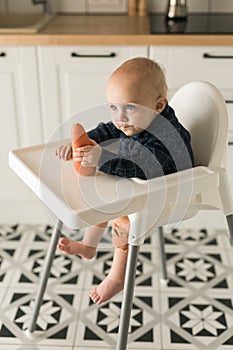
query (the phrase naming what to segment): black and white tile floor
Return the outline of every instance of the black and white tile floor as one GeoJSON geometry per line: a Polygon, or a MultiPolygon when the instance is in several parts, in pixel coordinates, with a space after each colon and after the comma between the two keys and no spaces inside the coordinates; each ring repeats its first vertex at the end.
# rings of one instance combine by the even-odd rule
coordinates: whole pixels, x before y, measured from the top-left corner
{"type": "MultiPolygon", "coordinates": [[[[100,246],[97,259],[86,261],[75,256],[69,257],[57,252],[39,316],[34,339],[29,339],[25,333],[33,308],[33,303],[51,232],[51,227],[26,225],[0,225],[0,252],[2,261],[0,272],[0,350],[66,350],[115,349],[121,305],[121,294],[105,304],[97,306],[90,301],[87,293],[105,277],[111,265],[113,252],[110,242],[110,237],[107,233],[105,239],[100,246]]],[[[179,349],[196,350],[233,349],[233,249],[230,245],[226,231],[186,230],[182,229],[166,234],[166,249],[169,280],[167,284],[161,281],[156,234],[150,237],[142,247],[138,263],[135,294],[131,318],[128,350],[145,349],[161,350],[179,349]]],[[[79,239],[81,234],[72,232],[71,237],[79,239]]]]}

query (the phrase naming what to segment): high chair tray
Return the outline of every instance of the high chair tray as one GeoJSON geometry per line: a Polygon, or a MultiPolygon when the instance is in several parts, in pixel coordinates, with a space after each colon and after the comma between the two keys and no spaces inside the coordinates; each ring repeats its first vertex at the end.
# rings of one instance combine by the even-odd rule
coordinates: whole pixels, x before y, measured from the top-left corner
{"type": "Polygon", "coordinates": [[[89,225],[110,220],[117,217],[142,210],[144,201],[143,197],[147,187],[137,183],[130,179],[124,179],[120,177],[106,175],[98,171],[95,176],[84,177],[79,175],[75,170],[72,161],[63,161],[55,156],[55,152],[58,145],[65,143],[62,141],[20,149],[11,151],[9,155],[9,164],[12,169],[42,201],[64,224],[71,228],[82,228],[89,225]],[[134,200],[139,196],[140,200],[134,200]]]}
{"type": "MultiPolygon", "coordinates": [[[[173,210],[175,205],[182,205],[182,200],[179,189],[180,184],[184,185],[186,182],[185,195],[190,189],[190,200],[198,189],[199,180],[205,178],[208,183],[217,181],[216,175],[205,167],[198,167],[146,181],[135,179],[127,179],[116,176],[107,175],[97,171],[96,175],[85,177],[76,173],[72,161],[63,161],[55,156],[56,149],[60,144],[64,144],[64,139],[63,141],[40,145],[17,150],[11,151],[9,155],[9,165],[15,172],[42,201],[64,224],[70,228],[83,228],[90,225],[111,220],[126,215],[133,213],[140,212],[148,207],[154,225],[155,220],[163,221],[163,217],[173,210]]],[[[174,216],[173,221],[177,220],[174,216]]]]}

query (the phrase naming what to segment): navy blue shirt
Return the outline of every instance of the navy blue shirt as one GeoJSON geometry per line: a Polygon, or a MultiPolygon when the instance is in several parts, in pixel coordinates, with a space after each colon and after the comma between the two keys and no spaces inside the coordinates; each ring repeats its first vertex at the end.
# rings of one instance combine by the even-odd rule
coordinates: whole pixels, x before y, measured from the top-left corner
{"type": "Polygon", "coordinates": [[[94,129],[88,132],[89,137],[102,146],[102,152],[98,166],[98,170],[111,175],[117,175],[122,177],[131,178],[135,177],[143,179],[149,179],[187,169],[193,167],[193,154],[190,143],[190,134],[180,123],[177,118],[173,109],[167,104],[161,114],[155,115],[154,119],[146,130],[132,136],[127,136],[120,130],[116,128],[112,122],[101,123],[94,129]]]}

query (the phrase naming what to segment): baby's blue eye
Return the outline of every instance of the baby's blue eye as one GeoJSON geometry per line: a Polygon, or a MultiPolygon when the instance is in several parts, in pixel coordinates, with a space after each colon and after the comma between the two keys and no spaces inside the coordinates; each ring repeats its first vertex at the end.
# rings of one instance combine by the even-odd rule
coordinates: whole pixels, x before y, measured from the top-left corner
{"type": "Polygon", "coordinates": [[[114,105],[110,105],[110,109],[113,111],[117,111],[117,107],[114,105]]]}
{"type": "Polygon", "coordinates": [[[127,110],[131,111],[135,109],[137,107],[131,104],[127,104],[126,109],[127,110]]]}

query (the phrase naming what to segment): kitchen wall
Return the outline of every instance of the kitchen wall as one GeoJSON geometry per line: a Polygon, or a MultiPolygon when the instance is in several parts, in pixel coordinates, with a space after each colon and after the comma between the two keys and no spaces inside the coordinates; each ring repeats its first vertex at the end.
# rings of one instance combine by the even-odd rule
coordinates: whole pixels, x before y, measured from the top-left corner
{"type": "MultiPolygon", "coordinates": [[[[114,13],[123,13],[127,12],[127,0],[50,0],[51,7],[54,11],[59,12],[74,13],[72,12],[81,13],[99,13],[103,12],[114,13]]],[[[233,12],[233,0],[188,0],[188,7],[190,12],[233,12]]],[[[26,11],[35,12],[40,12],[42,8],[41,5],[34,6],[31,0],[0,0],[0,12],[22,12],[26,11]]],[[[149,12],[166,12],[167,1],[165,0],[148,0],[148,6],[149,12]]]]}

